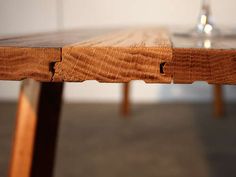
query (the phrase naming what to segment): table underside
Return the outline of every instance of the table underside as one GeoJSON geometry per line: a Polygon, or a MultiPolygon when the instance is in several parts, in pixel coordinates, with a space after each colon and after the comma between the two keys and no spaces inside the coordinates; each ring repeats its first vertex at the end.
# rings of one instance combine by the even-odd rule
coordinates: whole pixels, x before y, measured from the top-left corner
{"type": "Polygon", "coordinates": [[[236,38],[232,36],[205,40],[181,36],[173,36],[170,29],[161,27],[157,28],[129,29],[126,30],[112,29],[103,30],[99,29],[84,29],[54,32],[15,37],[4,37],[0,39],[0,80],[15,80],[32,79],[44,82],[80,82],[88,80],[96,80],[100,82],[115,83],[121,83],[128,82],[132,80],[142,80],[148,83],[192,83],[196,81],[204,81],[213,84],[236,84],[236,38]]]}

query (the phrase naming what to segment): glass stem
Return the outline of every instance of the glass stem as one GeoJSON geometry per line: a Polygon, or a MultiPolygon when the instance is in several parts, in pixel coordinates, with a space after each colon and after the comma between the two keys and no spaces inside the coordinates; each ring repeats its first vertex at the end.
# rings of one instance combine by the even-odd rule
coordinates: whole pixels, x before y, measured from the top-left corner
{"type": "Polygon", "coordinates": [[[202,0],[202,6],[205,7],[207,6],[208,8],[210,5],[210,0],[202,0]]]}
{"type": "Polygon", "coordinates": [[[202,0],[202,4],[201,8],[198,22],[197,27],[198,34],[199,33],[209,35],[213,32],[214,25],[212,20],[211,11],[210,0],[202,0]]]}
{"type": "Polygon", "coordinates": [[[210,0],[202,0],[202,5],[201,10],[200,14],[201,12],[200,16],[204,15],[205,17],[206,15],[206,19],[207,21],[211,20],[211,11],[210,0]]]}
{"type": "Polygon", "coordinates": [[[199,20],[201,21],[199,21],[201,25],[203,25],[212,24],[211,9],[210,4],[210,0],[202,0],[202,8],[200,12],[200,18],[199,20]]]}

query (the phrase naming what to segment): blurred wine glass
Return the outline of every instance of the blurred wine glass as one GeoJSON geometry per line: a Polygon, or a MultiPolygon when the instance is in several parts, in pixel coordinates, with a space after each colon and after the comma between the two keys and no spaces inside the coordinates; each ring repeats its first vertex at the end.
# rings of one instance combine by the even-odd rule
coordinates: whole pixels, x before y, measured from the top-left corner
{"type": "Polygon", "coordinates": [[[194,28],[190,30],[183,32],[173,33],[177,36],[188,37],[195,37],[199,39],[210,39],[214,37],[220,37],[222,34],[218,27],[217,27],[213,21],[211,9],[211,0],[201,0],[201,6],[199,16],[196,24],[194,28]]]}
{"type": "Polygon", "coordinates": [[[220,35],[220,31],[216,26],[213,21],[212,17],[211,8],[211,0],[202,0],[202,2],[199,16],[198,21],[196,27],[189,33],[191,33],[190,35],[206,37],[211,37],[218,36],[220,35]]]}

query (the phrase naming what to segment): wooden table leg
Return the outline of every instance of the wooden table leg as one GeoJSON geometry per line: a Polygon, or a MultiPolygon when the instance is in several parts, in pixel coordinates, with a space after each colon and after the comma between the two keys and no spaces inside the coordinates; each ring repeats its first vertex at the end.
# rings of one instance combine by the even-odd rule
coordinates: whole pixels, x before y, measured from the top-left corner
{"type": "Polygon", "coordinates": [[[122,95],[123,93],[122,97],[123,95],[122,102],[122,106],[121,104],[122,109],[121,112],[122,110],[122,115],[124,116],[128,116],[130,112],[130,104],[129,95],[130,87],[130,83],[126,83],[124,84],[123,85],[123,91],[122,95]]]}
{"type": "Polygon", "coordinates": [[[25,80],[22,85],[20,93],[19,101],[14,140],[9,172],[9,177],[51,177],[53,174],[53,170],[55,153],[60,110],[61,106],[62,97],[63,85],[62,83],[42,83],[31,80],[25,80]]]}
{"type": "Polygon", "coordinates": [[[220,85],[214,85],[214,114],[216,118],[219,118],[223,116],[224,114],[224,101],[223,97],[222,86],[220,85]]]}

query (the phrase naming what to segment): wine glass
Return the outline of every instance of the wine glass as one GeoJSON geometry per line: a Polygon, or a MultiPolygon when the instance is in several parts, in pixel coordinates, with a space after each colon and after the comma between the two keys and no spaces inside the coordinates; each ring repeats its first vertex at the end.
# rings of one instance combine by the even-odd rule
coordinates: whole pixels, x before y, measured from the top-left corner
{"type": "Polygon", "coordinates": [[[197,23],[193,29],[183,33],[184,32],[176,33],[175,31],[174,35],[178,36],[187,37],[195,37],[199,39],[210,39],[213,37],[219,37],[221,36],[221,32],[218,28],[214,23],[212,18],[211,7],[211,0],[202,0],[200,12],[197,23]]]}
{"type": "Polygon", "coordinates": [[[211,11],[211,0],[202,0],[202,3],[200,12],[198,21],[196,27],[190,33],[190,35],[196,36],[207,37],[219,36],[220,35],[220,31],[216,26],[213,21],[211,11]]]}
{"type": "Polygon", "coordinates": [[[202,1],[199,15],[198,20],[194,28],[190,30],[183,32],[180,31],[172,33],[173,35],[177,37],[184,38],[189,41],[196,47],[211,48],[217,45],[217,39],[221,38],[230,37],[230,38],[235,37],[235,33],[232,33],[232,31],[227,31],[222,32],[214,23],[212,18],[211,7],[211,0],[200,0],[202,1]]]}

